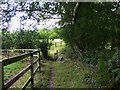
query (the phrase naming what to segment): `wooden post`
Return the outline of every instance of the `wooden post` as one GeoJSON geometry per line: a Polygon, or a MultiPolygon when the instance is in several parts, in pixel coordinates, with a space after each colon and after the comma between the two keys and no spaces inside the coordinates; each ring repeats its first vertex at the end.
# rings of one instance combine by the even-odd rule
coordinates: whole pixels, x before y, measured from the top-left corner
{"type": "Polygon", "coordinates": [[[31,53],[31,89],[33,90],[34,88],[34,76],[33,73],[34,75],[34,71],[33,58],[33,53],[31,53]]]}
{"type": "Polygon", "coordinates": [[[40,50],[39,48],[39,53],[38,57],[39,61],[38,60],[39,64],[39,72],[41,72],[40,60],[40,50]]]}
{"type": "Polygon", "coordinates": [[[2,60],[0,60],[0,90],[2,90],[4,87],[4,72],[3,67],[2,60]]]}

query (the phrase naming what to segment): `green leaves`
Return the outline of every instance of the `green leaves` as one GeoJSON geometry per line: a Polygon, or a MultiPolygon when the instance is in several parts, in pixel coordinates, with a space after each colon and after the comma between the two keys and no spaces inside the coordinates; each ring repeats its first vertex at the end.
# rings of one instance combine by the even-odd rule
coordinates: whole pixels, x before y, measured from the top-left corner
{"type": "MultiPolygon", "coordinates": [[[[79,43],[83,44],[84,48],[85,49],[89,48],[92,49],[96,49],[101,48],[101,49],[105,48],[105,45],[110,42],[114,42],[113,48],[116,44],[114,41],[116,41],[117,37],[115,35],[117,34],[116,30],[117,24],[114,23],[116,23],[116,19],[118,19],[117,14],[111,10],[114,9],[114,5],[118,3],[81,3],[76,12],[76,24],[72,26],[72,25],[65,26],[65,28],[63,28],[62,33],[61,33],[64,40],[69,42],[70,44],[72,43],[74,44],[79,43]],[[71,39],[72,37],[72,41],[71,39]]],[[[75,3],[68,3],[63,6],[65,10],[65,15],[64,13],[62,20],[61,18],[61,23],[65,23],[71,21],[72,16],[70,14],[73,10],[75,6],[75,3]]]]}
{"type": "Polygon", "coordinates": [[[2,32],[2,48],[5,49],[11,49],[9,48],[14,46],[13,38],[12,40],[12,34],[11,36],[10,32],[2,32]]]}
{"type": "MultiPolygon", "coordinates": [[[[101,78],[98,78],[99,84],[105,84],[109,83],[108,80],[109,82],[108,74],[114,75],[115,84],[116,83],[120,83],[118,82],[119,78],[118,70],[117,72],[116,68],[118,64],[117,65],[119,59],[116,59],[116,54],[112,59],[114,60],[110,60],[111,56],[112,56],[115,49],[116,48],[120,47],[120,26],[119,24],[120,20],[119,18],[120,14],[119,14],[114,11],[117,5],[119,5],[118,8],[120,5],[117,3],[111,3],[113,2],[105,3],[101,3],[95,2],[97,3],[80,3],[80,4],[76,12],[75,21],[77,22],[73,25],[66,25],[61,31],[60,35],[67,44],[72,47],[75,46],[79,47],[78,48],[77,51],[79,51],[82,53],[84,61],[90,64],[96,65],[97,63],[98,62],[99,72],[100,70],[99,76],[101,78]],[[114,71],[115,72],[110,72],[108,73],[107,71],[108,67],[110,71],[114,71]],[[104,59],[100,61],[97,61],[98,58],[102,59],[104,59]],[[107,64],[111,64],[107,66],[107,64]]],[[[69,3],[63,5],[65,12],[65,13],[63,16],[63,17],[60,22],[63,24],[67,22],[71,21],[72,15],[71,17],[70,12],[74,9],[75,3],[69,3]]]]}

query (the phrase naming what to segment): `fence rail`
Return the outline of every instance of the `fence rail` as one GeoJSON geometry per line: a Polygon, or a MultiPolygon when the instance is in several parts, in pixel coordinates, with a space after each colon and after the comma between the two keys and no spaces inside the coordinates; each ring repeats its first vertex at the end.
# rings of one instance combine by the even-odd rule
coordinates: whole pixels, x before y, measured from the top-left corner
{"type": "Polygon", "coordinates": [[[7,59],[0,60],[0,90],[3,89],[8,89],[9,88],[22,76],[29,70],[31,70],[31,75],[27,81],[22,88],[23,89],[25,89],[30,82],[31,80],[31,87],[33,90],[34,86],[34,76],[39,69],[40,71],[40,50],[35,50],[35,51],[25,54],[24,54],[17,56],[7,59]],[[17,74],[10,79],[5,83],[4,82],[4,66],[8,65],[21,60],[28,57],[30,56],[30,61],[31,61],[29,65],[22,70],[17,74]],[[38,54],[38,58],[35,60],[34,60],[33,56],[34,58],[34,54],[38,54]],[[38,65],[39,64],[35,70],[34,71],[34,66],[38,61],[38,65]]]}
{"type": "Polygon", "coordinates": [[[24,53],[29,53],[30,52],[37,51],[37,49],[1,49],[0,51],[1,51],[0,55],[2,56],[6,56],[6,58],[14,57],[12,56],[15,55],[17,56],[20,55],[24,53]]]}

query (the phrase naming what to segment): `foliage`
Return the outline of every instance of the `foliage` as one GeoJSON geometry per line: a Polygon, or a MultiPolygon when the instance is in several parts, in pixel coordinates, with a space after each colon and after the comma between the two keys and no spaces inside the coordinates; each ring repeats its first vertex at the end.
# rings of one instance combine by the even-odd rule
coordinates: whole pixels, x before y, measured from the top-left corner
{"type": "Polygon", "coordinates": [[[37,48],[35,49],[41,48],[41,50],[43,54],[43,56],[47,59],[53,59],[49,56],[48,55],[48,51],[50,48],[52,44],[52,40],[55,40],[53,39],[58,38],[58,34],[56,32],[60,29],[54,28],[53,30],[49,30],[44,28],[43,29],[34,31],[24,30],[16,31],[11,33],[7,31],[3,32],[2,33],[2,40],[3,40],[2,44],[2,48],[5,49],[12,49],[10,48],[15,49],[33,49],[37,48]]]}
{"type": "Polygon", "coordinates": [[[110,81],[109,76],[109,74],[107,68],[107,67],[103,59],[98,59],[98,74],[99,72],[98,76],[99,74],[98,79],[98,83],[103,86],[107,86],[105,85],[109,84],[109,79],[110,81]]]}
{"type": "Polygon", "coordinates": [[[56,27],[52,29],[49,33],[49,38],[53,40],[53,39],[60,38],[59,33],[60,35],[60,29],[56,27]]]}
{"type": "MultiPolygon", "coordinates": [[[[120,28],[118,23],[120,23],[120,18],[119,20],[120,14],[117,10],[119,10],[120,5],[119,2],[111,3],[110,2],[108,3],[101,2],[101,3],[96,2],[94,3],[85,3],[80,2],[76,10],[75,15],[76,16],[73,16],[74,12],[74,9],[77,3],[67,3],[63,5],[65,12],[60,22],[62,25],[66,24],[61,30],[61,39],[62,37],[64,41],[76,51],[80,52],[81,54],[78,56],[82,55],[82,58],[79,60],[82,60],[90,64],[96,65],[98,63],[99,70],[101,71],[100,76],[105,79],[105,81],[102,80],[104,79],[99,79],[99,82],[102,84],[104,81],[107,84],[108,78],[107,78],[108,76],[107,69],[111,67],[110,66],[106,67],[107,66],[103,63],[109,64],[108,63],[111,58],[112,53],[116,50],[114,49],[120,47],[119,45],[120,39],[119,40],[120,32],[120,28]],[[104,62],[98,62],[97,60],[98,58],[103,59],[104,62]],[[74,24],[72,24],[72,18],[74,18],[74,24]],[[103,67],[107,68],[104,71],[103,67]],[[68,24],[65,23],[70,23],[68,24]]],[[[119,71],[118,67],[115,71],[118,74],[112,78],[111,77],[112,82],[119,84],[120,83],[116,81],[119,80],[119,71]],[[115,77],[116,78],[118,79],[115,80],[115,77]]],[[[111,60],[115,62],[113,63],[119,63],[115,60],[111,60]]],[[[111,65],[116,66],[116,64],[113,64],[111,65]]],[[[114,75],[114,71],[111,73],[114,75]]]]}
{"type": "Polygon", "coordinates": [[[40,36],[36,31],[20,31],[16,32],[12,35],[14,35],[14,39],[16,43],[15,42],[16,46],[15,48],[27,49],[32,48],[37,48],[38,44],[39,44],[39,40],[40,36]]]}
{"type": "MultiPolygon", "coordinates": [[[[117,38],[116,36],[115,38],[115,34],[117,34],[114,28],[118,26],[115,24],[113,24],[113,22],[118,22],[118,16],[114,11],[113,13],[111,9],[115,8],[113,3],[81,3],[79,7],[78,6],[78,11],[76,13],[76,21],[75,25],[68,25],[63,28],[62,32],[62,36],[64,40],[68,42],[71,46],[73,45],[77,45],[78,48],[83,51],[83,50],[96,49],[104,49],[106,44],[111,42],[112,45],[114,40],[115,41],[117,38]],[[112,21],[108,22],[105,21],[109,21],[110,18],[111,20],[112,21]],[[80,13],[80,14],[78,13],[79,11],[80,13]],[[109,4],[109,8],[108,6],[109,4]],[[72,40],[71,38],[72,36],[72,40]],[[111,25],[112,24],[112,27],[111,25]]],[[[73,7],[72,5],[76,6],[74,4],[74,3],[69,3],[71,4],[67,4],[65,8],[67,12],[68,10],[69,12],[68,7],[70,7],[72,11],[73,7]]],[[[64,18],[60,21],[64,23],[68,21],[64,18]],[[65,19],[66,21],[64,21],[65,19]]],[[[63,16],[68,18],[69,14],[68,15],[67,13],[63,16]]],[[[114,42],[114,43],[115,45],[116,43],[114,42]]],[[[70,16],[69,18],[71,18],[70,16]]]]}
{"type": "MultiPolygon", "coordinates": [[[[60,35],[67,44],[72,47],[75,52],[77,51],[78,54],[78,52],[82,53],[78,56],[82,55],[82,58],[79,60],[82,60],[90,64],[97,65],[97,62],[99,66],[98,66],[101,71],[100,76],[103,76],[102,78],[104,78],[107,85],[108,77],[107,69],[111,66],[106,67],[106,66],[104,63],[108,64],[109,61],[110,63],[111,56],[115,49],[116,48],[120,47],[119,45],[120,39],[119,40],[120,32],[120,28],[118,23],[120,23],[120,18],[119,20],[120,14],[118,11],[120,6],[119,2],[109,3],[100,2],[99,4],[98,2],[92,3],[85,3],[80,2],[77,8],[75,13],[74,13],[75,5],[76,7],[77,3],[67,3],[61,4],[63,7],[65,11],[65,12],[62,16],[60,23],[61,25],[65,25],[64,26],[61,30],[60,35]],[[97,60],[98,58],[103,59],[104,62],[98,62],[97,60]],[[107,68],[104,71],[101,67],[105,67],[107,68]],[[73,20],[74,17],[74,24],[72,24],[73,20]],[[105,73],[105,78],[104,76],[103,73],[104,75],[105,73]],[[74,15],[75,14],[75,17],[74,15]]],[[[119,69],[115,70],[115,71],[119,77],[119,69]]],[[[118,79],[119,81],[118,77],[114,76],[117,78],[115,82],[119,84],[117,81],[118,79]]],[[[98,80],[102,83],[104,82],[100,79],[98,80]]],[[[114,62],[114,63],[118,63],[115,59],[114,62]]],[[[114,80],[114,79],[111,78],[111,80],[114,80]]],[[[111,81],[113,82],[115,81],[111,81]]]]}
{"type": "Polygon", "coordinates": [[[55,28],[52,30],[48,30],[44,28],[38,31],[38,33],[39,33],[41,37],[40,42],[40,47],[44,57],[49,60],[50,58],[50,60],[53,58],[48,55],[48,51],[50,48],[52,44],[52,40],[55,40],[53,39],[58,38],[58,34],[55,32],[59,29],[55,28]]]}
{"type": "Polygon", "coordinates": [[[2,48],[4,49],[8,48],[6,49],[11,49],[9,48],[14,46],[14,42],[11,34],[9,33],[11,32],[2,32],[2,48]]]}
{"type": "Polygon", "coordinates": [[[21,49],[29,49],[40,48],[42,43],[48,43],[47,48],[49,49],[51,45],[51,40],[53,40],[53,39],[58,37],[57,33],[54,31],[57,29],[52,30],[43,29],[36,31],[27,30],[23,30],[17,31],[10,33],[12,32],[6,31],[2,32],[2,48],[5,49],[15,48],[18,49],[16,48],[21,49]]]}
{"type": "Polygon", "coordinates": [[[108,63],[109,67],[108,65],[109,68],[108,68],[111,78],[113,86],[118,87],[119,87],[120,81],[120,51],[118,48],[112,57],[109,61],[108,63]]]}

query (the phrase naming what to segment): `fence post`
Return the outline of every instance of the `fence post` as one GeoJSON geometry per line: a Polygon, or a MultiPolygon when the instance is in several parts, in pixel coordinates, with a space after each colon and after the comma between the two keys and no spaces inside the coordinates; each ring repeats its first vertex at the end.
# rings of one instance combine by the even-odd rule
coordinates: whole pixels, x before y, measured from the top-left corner
{"type": "Polygon", "coordinates": [[[33,53],[31,53],[31,89],[33,90],[34,86],[34,74],[33,76],[34,70],[33,60],[34,58],[33,57],[33,53]]]}
{"type": "Polygon", "coordinates": [[[38,54],[39,62],[38,60],[39,66],[39,72],[41,72],[40,60],[40,49],[38,50],[39,52],[39,56],[38,54]]]}
{"type": "Polygon", "coordinates": [[[3,67],[2,60],[0,60],[0,90],[2,90],[4,87],[4,72],[3,67]]]}

